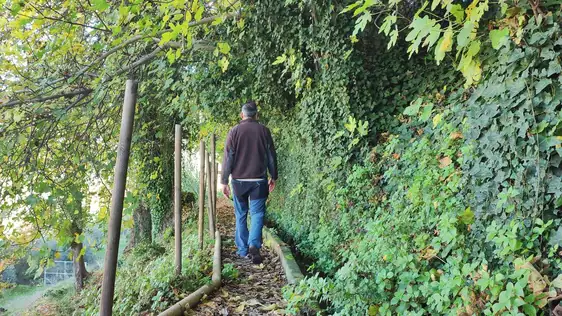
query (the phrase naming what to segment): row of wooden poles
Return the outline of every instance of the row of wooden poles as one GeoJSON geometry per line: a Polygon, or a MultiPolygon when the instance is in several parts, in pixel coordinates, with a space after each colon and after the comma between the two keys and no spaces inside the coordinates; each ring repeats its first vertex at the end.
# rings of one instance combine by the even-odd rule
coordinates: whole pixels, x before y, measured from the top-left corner
{"type": "MultiPolygon", "coordinates": [[[[105,316],[112,315],[113,302],[119,243],[121,230],[123,205],[134,120],[138,83],[133,80],[127,80],[124,101],[119,141],[114,177],[114,186],[112,192],[107,244],[104,265],[104,269],[100,307],[100,315],[105,316]]],[[[205,152],[205,143],[201,140],[200,147],[199,206],[198,225],[199,248],[203,250],[204,240],[204,229],[205,187],[206,183],[209,194],[208,203],[208,213],[209,235],[214,239],[216,226],[216,209],[217,187],[218,165],[215,160],[216,152],[215,135],[212,133],[209,152],[205,152]]],[[[182,246],[181,232],[182,224],[181,189],[181,127],[178,123],[175,127],[174,199],[175,237],[175,274],[181,274],[182,258],[181,254],[182,246]]]]}
{"type": "MultiPolygon", "coordinates": [[[[211,134],[209,153],[206,150],[205,142],[201,139],[199,154],[199,197],[198,230],[199,248],[203,249],[204,235],[204,231],[205,187],[207,183],[208,197],[208,222],[209,236],[214,238],[216,227],[216,209],[218,170],[218,163],[216,163],[216,139],[215,134],[211,134]]],[[[182,220],[181,207],[181,126],[176,123],[175,130],[175,159],[174,192],[175,234],[175,252],[176,274],[181,274],[181,262],[182,258],[181,253],[181,224],[182,220]]]]}

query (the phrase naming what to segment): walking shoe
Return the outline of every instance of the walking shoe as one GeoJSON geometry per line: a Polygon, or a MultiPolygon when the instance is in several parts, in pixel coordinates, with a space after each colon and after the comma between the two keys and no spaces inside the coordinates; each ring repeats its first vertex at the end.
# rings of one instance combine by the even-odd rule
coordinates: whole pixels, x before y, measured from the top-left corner
{"type": "Polygon", "coordinates": [[[251,256],[249,253],[245,255],[237,254],[237,255],[239,258],[244,259],[251,260],[251,256]]]}
{"type": "Polygon", "coordinates": [[[253,246],[250,246],[249,249],[249,255],[251,259],[253,264],[261,264],[262,262],[262,257],[261,257],[259,249],[253,246]]]}

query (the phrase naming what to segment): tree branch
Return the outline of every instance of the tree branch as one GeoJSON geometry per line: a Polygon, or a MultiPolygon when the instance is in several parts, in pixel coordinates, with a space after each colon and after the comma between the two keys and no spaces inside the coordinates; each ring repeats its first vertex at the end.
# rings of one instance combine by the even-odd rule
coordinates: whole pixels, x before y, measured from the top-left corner
{"type": "MultiPolygon", "coordinates": [[[[143,39],[155,36],[159,36],[172,30],[166,29],[160,31],[153,35],[136,35],[111,49],[97,58],[92,62],[80,70],[70,78],[60,78],[49,83],[49,85],[62,81],[67,80],[71,83],[84,74],[94,65],[103,61],[112,54],[129,45],[143,39]]],[[[41,102],[47,101],[63,97],[67,98],[79,95],[83,95],[91,93],[92,89],[83,88],[81,89],[55,95],[44,97],[39,97],[26,100],[13,100],[3,104],[0,102],[0,108],[5,108],[12,107],[26,103],[41,102]]],[[[121,69],[111,77],[117,76],[122,74],[146,63],[153,59],[161,51],[165,48],[177,44],[173,41],[170,46],[164,45],[163,47],[159,47],[147,55],[146,55],[127,67],[121,69]]],[[[190,27],[212,23],[214,21],[218,18],[228,18],[237,16],[241,13],[237,11],[223,16],[213,16],[189,23],[190,27]]],[[[202,46],[201,48],[205,49],[208,47],[202,46]]]]}
{"type": "MultiPolygon", "coordinates": [[[[160,31],[153,35],[137,35],[118,45],[108,51],[97,58],[91,63],[77,72],[70,81],[74,81],[75,79],[83,74],[90,68],[94,65],[106,59],[107,57],[121,49],[131,44],[143,39],[155,36],[160,36],[163,34],[171,31],[170,29],[166,29],[160,31]]],[[[187,25],[190,27],[211,23],[221,16],[213,16],[211,17],[205,18],[198,21],[191,22],[187,25]]],[[[239,12],[236,12],[227,14],[223,17],[224,19],[232,17],[239,15],[239,12]]]]}
{"type": "Polygon", "coordinates": [[[92,92],[94,90],[87,88],[82,88],[77,90],[66,92],[61,93],[56,95],[41,97],[25,100],[15,100],[2,104],[0,102],[0,108],[5,108],[12,107],[23,104],[27,103],[42,102],[56,99],[61,98],[68,98],[73,97],[79,95],[86,95],[92,92]]]}

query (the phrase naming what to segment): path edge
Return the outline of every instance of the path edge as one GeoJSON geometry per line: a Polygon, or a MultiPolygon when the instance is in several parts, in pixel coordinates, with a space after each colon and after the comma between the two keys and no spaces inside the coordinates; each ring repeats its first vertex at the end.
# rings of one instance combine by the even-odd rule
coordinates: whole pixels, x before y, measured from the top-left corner
{"type": "Polygon", "coordinates": [[[213,264],[212,283],[204,285],[186,297],[159,314],[159,316],[182,316],[186,310],[192,309],[198,304],[204,296],[210,294],[221,287],[222,281],[221,273],[222,269],[221,248],[222,244],[221,237],[218,229],[215,233],[215,243],[213,259],[213,264]]]}
{"type": "Polygon", "coordinates": [[[285,243],[268,227],[264,226],[263,229],[263,236],[264,244],[268,247],[272,249],[279,257],[286,276],[287,282],[292,285],[298,284],[304,277],[289,246],[285,243]]]}

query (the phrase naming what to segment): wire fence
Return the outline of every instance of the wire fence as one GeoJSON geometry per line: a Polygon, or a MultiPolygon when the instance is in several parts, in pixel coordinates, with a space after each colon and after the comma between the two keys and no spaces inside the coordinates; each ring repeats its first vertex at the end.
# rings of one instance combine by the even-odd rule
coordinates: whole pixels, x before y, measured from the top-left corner
{"type": "Polygon", "coordinates": [[[65,280],[74,276],[73,269],[73,261],[54,261],[55,265],[51,267],[44,270],[44,285],[53,285],[61,281],[65,280]]]}

